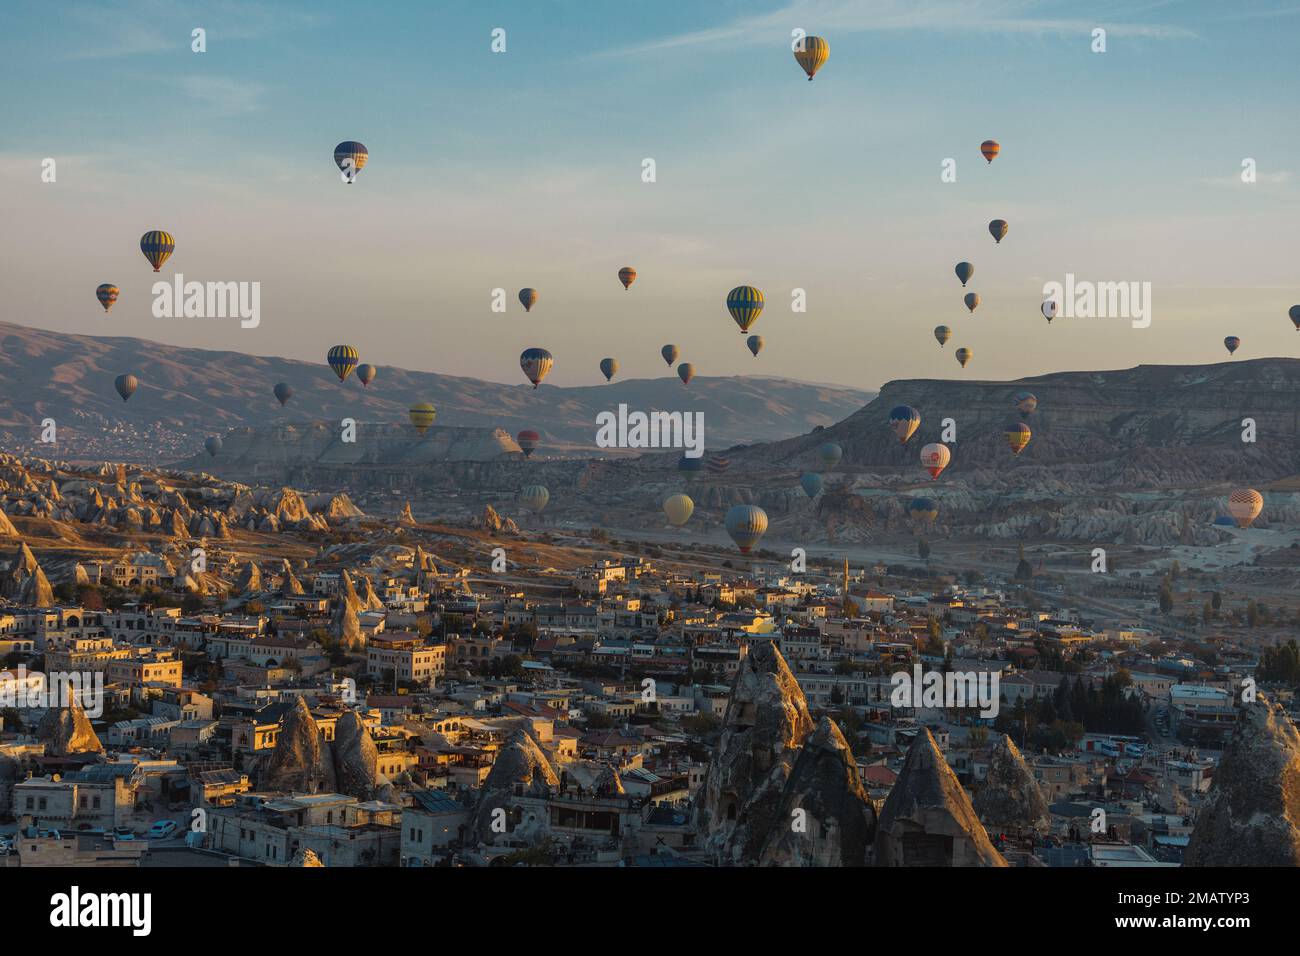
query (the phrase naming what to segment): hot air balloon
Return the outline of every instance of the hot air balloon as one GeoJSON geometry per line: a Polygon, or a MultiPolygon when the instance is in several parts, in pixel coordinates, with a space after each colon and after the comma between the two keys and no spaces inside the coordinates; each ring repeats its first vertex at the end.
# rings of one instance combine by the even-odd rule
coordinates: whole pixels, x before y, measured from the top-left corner
{"type": "Polygon", "coordinates": [[[829,57],[829,43],[822,38],[814,36],[806,36],[796,43],[793,52],[796,60],[806,73],[810,82],[829,57]]]}
{"type": "Polygon", "coordinates": [[[637,278],[637,273],[635,269],[629,266],[625,266],[620,269],[617,276],[627,291],[637,278]]]}
{"type": "Polygon", "coordinates": [[[754,505],[738,504],[731,507],[726,514],[724,521],[726,530],[743,555],[748,554],[766,532],[768,525],[768,517],[762,509],[754,505]]]}
{"type": "Polygon", "coordinates": [[[368,151],[362,143],[354,141],[343,141],[336,146],[334,152],[334,160],[339,169],[344,173],[345,183],[350,184],[355,180],[356,176],[368,161],[368,151]]]}
{"type": "Polygon", "coordinates": [[[969,279],[973,276],[974,268],[970,262],[962,261],[957,264],[954,271],[964,288],[969,279]]]}
{"type": "Polygon", "coordinates": [[[535,347],[524,350],[520,357],[520,365],[526,376],[536,389],[549,372],[554,364],[553,356],[547,350],[535,347]]]}
{"type": "Polygon", "coordinates": [[[411,406],[408,413],[410,422],[419,434],[423,434],[433,423],[436,418],[436,408],[431,402],[420,402],[411,406]]]}
{"type": "Polygon", "coordinates": [[[1043,302],[1040,308],[1049,325],[1054,317],[1055,318],[1059,310],[1058,304],[1052,300],[1048,300],[1043,302]]]}
{"type": "Polygon", "coordinates": [[[540,437],[539,433],[533,430],[524,430],[519,432],[516,437],[516,441],[525,457],[528,459],[540,443],[540,437]]]}
{"type": "Polygon", "coordinates": [[[1038,405],[1038,399],[1033,393],[1026,391],[1021,391],[1016,393],[1013,399],[1013,404],[1018,410],[1027,414],[1032,414],[1036,409],[1038,405]]]}
{"type": "Polygon", "coordinates": [[[1016,422],[1008,425],[1005,432],[1005,438],[1014,455],[1018,456],[1028,444],[1032,434],[1029,426],[1021,422],[1016,422]]]}
{"type": "Polygon", "coordinates": [[[273,388],[273,392],[276,398],[283,407],[293,395],[293,388],[286,383],[281,382],[276,384],[273,388]]]}
{"type": "Polygon", "coordinates": [[[739,327],[742,333],[746,333],[755,322],[763,310],[764,302],[764,297],[761,291],[751,286],[741,286],[733,289],[729,292],[726,301],[727,307],[732,317],[739,327]]]}
{"type": "Polygon", "coordinates": [[[709,473],[715,475],[720,475],[726,472],[730,466],[730,460],[723,456],[716,455],[709,458],[706,463],[706,467],[709,473]]]}
{"type": "Polygon", "coordinates": [[[535,514],[539,514],[546,506],[549,501],[550,495],[548,490],[545,486],[534,484],[523,486],[519,494],[519,501],[524,507],[535,514]]]}
{"type": "Polygon", "coordinates": [[[801,487],[805,494],[809,499],[814,498],[823,490],[824,484],[824,479],[820,474],[812,472],[808,472],[801,475],[800,480],[801,487]]]}
{"type": "Polygon", "coordinates": [[[662,506],[670,524],[676,527],[681,527],[687,522],[693,513],[694,503],[690,497],[681,493],[675,493],[665,499],[662,506]]]}
{"type": "Polygon", "coordinates": [[[1243,529],[1249,527],[1262,511],[1264,501],[1262,495],[1256,490],[1245,488],[1237,488],[1230,493],[1228,501],[1228,511],[1236,522],[1238,527],[1243,529]]]}
{"type": "Polygon", "coordinates": [[[678,347],[673,344],[667,344],[661,348],[661,355],[667,364],[670,368],[676,361],[680,354],[678,347]]]}
{"type": "Polygon", "coordinates": [[[114,386],[117,392],[124,401],[128,400],[136,390],[138,386],[138,379],[133,375],[128,373],[120,375],[115,379],[114,386]]]}
{"type": "Polygon", "coordinates": [[[1241,340],[1236,336],[1229,336],[1224,339],[1224,345],[1230,355],[1234,353],[1239,348],[1241,340]]]}
{"type": "Polygon", "coordinates": [[[916,431],[921,421],[920,412],[913,407],[906,405],[899,405],[890,410],[889,417],[889,425],[898,438],[901,444],[905,444],[916,431]]]}
{"type": "Polygon", "coordinates": [[[117,300],[119,296],[119,288],[112,284],[106,283],[98,286],[96,290],[96,296],[101,305],[106,313],[110,311],[113,305],[117,300]]]}
{"type": "Polygon", "coordinates": [[[215,457],[221,449],[223,445],[222,439],[217,436],[211,436],[206,439],[204,443],[205,449],[211,457],[215,457]]]}
{"type": "Polygon", "coordinates": [[[931,443],[923,447],[920,454],[921,465],[930,475],[932,480],[936,479],[939,475],[948,465],[951,459],[951,453],[946,445],[939,443],[931,443]]]}
{"type": "Polygon", "coordinates": [[[911,500],[906,508],[909,516],[916,520],[930,524],[936,520],[938,513],[938,506],[934,499],[927,497],[918,497],[911,500]]]}
{"type": "Polygon", "coordinates": [[[356,372],[359,381],[366,387],[373,381],[377,374],[377,368],[369,363],[358,365],[356,372]]]}
{"type": "Polygon", "coordinates": [[[159,272],[163,264],[173,252],[175,247],[174,237],[170,233],[159,230],[154,230],[145,233],[140,240],[140,247],[143,254],[153,267],[155,272],[159,272]]]}
{"type": "Polygon", "coordinates": [[[682,455],[679,459],[678,464],[678,470],[689,475],[698,472],[704,468],[704,461],[702,457],[690,457],[686,455],[682,455]]]}
{"type": "Polygon", "coordinates": [[[952,333],[950,328],[945,325],[939,325],[934,330],[934,336],[942,348],[950,338],[952,333]]]}
{"type": "Polygon", "coordinates": [[[607,357],[602,359],[599,364],[600,370],[605,377],[610,382],[619,369],[619,364],[616,359],[607,357]]]}
{"type": "Polygon", "coordinates": [[[963,368],[966,366],[973,354],[969,348],[963,347],[956,350],[955,357],[963,368]]]}
{"type": "Polygon", "coordinates": [[[747,340],[747,346],[752,353],[756,358],[765,345],[763,337],[758,335],[750,335],[747,340]]]}
{"type": "Polygon", "coordinates": [[[966,294],[963,299],[964,303],[970,312],[973,313],[980,303],[980,296],[976,293],[972,292],[966,294]]]}
{"type": "Polygon", "coordinates": [[[1000,144],[994,140],[990,139],[983,142],[980,147],[982,155],[990,164],[1000,151],[1000,144]]]}
{"type": "Polygon", "coordinates": [[[336,345],[327,352],[327,361],[337,376],[340,382],[344,382],[356,367],[358,363],[359,353],[354,347],[347,345],[336,345]]]}
{"type": "Polygon", "coordinates": [[[835,442],[828,442],[819,447],[817,454],[819,459],[828,470],[833,468],[839,463],[843,456],[843,451],[842,446],[835,442]]]}
{"type": "Polygon", "coordinates": [[[1289,311],[1289,316],[1295,326],[1297,331],[1300,331],[1300,305],[1293,305],[1289,311]]]}
{"type": "Polygon", "coordinates": [[[524,288],[519,291],[518,296],[519,300],[524,307],[526,312],[530,312],[532,306],[538,301],[538,294],[536,290],[531,288],[524,288]]]}
{"type": "Polygon", "coordinates": [[[1007,233],[1009,226],[1005,220],[995,219],[989,223],[988,230],[998,244],[1007,233]]]}
{"type": "Polygon", "coordinates": [[[683,363],[676,368],[678,375],[684,385],[689,385],[695,374],[695,368],[692,363],[683,363]]]}

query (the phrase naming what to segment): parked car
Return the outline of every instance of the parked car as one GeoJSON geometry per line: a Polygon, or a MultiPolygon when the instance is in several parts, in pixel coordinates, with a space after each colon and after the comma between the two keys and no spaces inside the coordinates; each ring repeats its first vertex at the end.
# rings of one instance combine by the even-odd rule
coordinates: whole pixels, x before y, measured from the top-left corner
{"type": "Polygon", "coordinates": [[[132,828],[128,826],[117,826],[113,832],[115,839],[123,841],[135,840],[136,836],[132,828]]]}
{"type": "Polygon", "coordinates": [[[172,837],[180,827],[174,820],[166,819],[155,822],[150,828],[147,834],[147,839],[153,840],[158,839],[166,839],[172,837]]]}

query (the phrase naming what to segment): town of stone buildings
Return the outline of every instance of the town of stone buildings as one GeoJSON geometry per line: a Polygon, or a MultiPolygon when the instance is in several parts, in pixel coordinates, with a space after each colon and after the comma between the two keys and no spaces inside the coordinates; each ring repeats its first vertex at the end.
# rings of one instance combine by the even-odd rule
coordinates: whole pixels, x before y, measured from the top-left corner
{"type": "Polygon", "coordinates": [[[1283,666],[1296,645],[1215,593],[1196,635],[1133,609],[1130,620],[1073,606],[1060,585],[1017,566],[958,576],[925,569],[821,560],[796,571],[773,555],[746,560],[723,548],[654,546],[562,529],[523,531],[491,510],[463,526],[365,515],[343,496],[313,502],[286,488],[270,499],[241,491],[225,505],[105,466],[99,475],[9,490],[9,510],[17,499],[103,530],[100,546],[81,553],[44,541],[42,563],[16,524],[0,515],[0,865],[8,867],[312,867],[659,866],[1158,867],[1300,864],[1297,704],[1283,666]],[[898,676],[926,674],[994,688],[993,708],[894,693],[898,676]],[[101,546],[138,527],[168,529],[143,548],[101,546]]]}

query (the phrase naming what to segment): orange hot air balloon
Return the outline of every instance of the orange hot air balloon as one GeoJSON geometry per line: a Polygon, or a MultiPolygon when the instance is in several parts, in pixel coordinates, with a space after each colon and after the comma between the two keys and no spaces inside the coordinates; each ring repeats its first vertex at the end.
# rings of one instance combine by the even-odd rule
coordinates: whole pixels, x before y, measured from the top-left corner
{"type": "Polygon", "coordinates": [[[990,139],[984,141],[981,145],[980,149],[982,154],[989,164],[1000,154],[1000,144],[994,140],[990,139]]]}
{"type": "Polygon", "coordinates": [[[814,36],[806,36],[794,44],[794,55],[800,67],[806,72],[809,81],[812,81],[816,73],[825,63],[829,56],[829,43],[822,38],[814,36]]]}
{"type": "Polygon", "coordinates": [[[1249,527],[1262,511],[1264,500],[1260,492],[1247,488],[1237,488],[1230,493],[1228,501],[1228,511],[1236,522],[1238,527],[1243,529],[1249,527]]]}
{"type": "Polygon", "coordinates": [[[637,277],[637,273],[635,269],[629,266],[625,266],[619,270],[618,277],[625,289],[629,289],[637,277]]]}
{"type": "Polygon", "coordinates": [[[948,465],[951,459],[951,453],[946,445],[939,443],[932,443],[924,446],[921,451],[920,458],[922,467],[930,474],[932,480],[936,479],[948,465]]]}
{"type": "Polygon", "coordinates": [[[1008,425],[1005,434],[1006,440],[1016,457],[1022,452],[1029,442],[1032,434],[1030,429],[1025,423],[1013,423],[1008,425]]]}

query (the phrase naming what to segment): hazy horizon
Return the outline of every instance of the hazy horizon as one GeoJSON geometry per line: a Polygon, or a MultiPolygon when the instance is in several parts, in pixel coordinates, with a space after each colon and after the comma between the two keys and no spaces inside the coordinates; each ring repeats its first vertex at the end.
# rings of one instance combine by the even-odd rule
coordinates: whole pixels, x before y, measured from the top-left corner
{"type": "Polygon", "coordinates": [[[1238,359],[1295,355],[1299,340],[1286,312],[1300,297],[1290,253],[1297,245],[1296,129],[1271,120],[1296,100],[1288,43],[1300,10],[1274,4],[1223,15],[1213,3],[1111,4],[1080,18],[1066,3],[983,0],[964,5],[813,0],[791,3],[476,4],[472,10],[401,3],[353,17],[343,5],[226,2],[214,7],[136,1],[58,10],[23,2],[10,11],[11,65],[41,92],[10,103],[10,146],[0,154],[15,242],[0,266],[13,322],[61,332],[146,338],[175,345],[323,362],[327,347],[346,341],[371,363],[520,384],[519,350],[541,344],[557,358],[548,385],[598,385],[600,357],[618,357],[622,379],[668,376],[658,348],[674,341],[701,376],[758,375],[873,390],[897,378],[1011,379],[1051,372],[1224,361],[1223,336],[1242,336],[1238,359]],[[261,282],[261,326],[242,330],[237,320],[153,318],[151,284],[179,273],[188,280],[261,282]],[[1152,327],[1135,330],[1126,319],[1042,319],[1042,285],[1070,274],[1097,282],[1151,282],[1152,327]],[[756,284],[768,299],[755,331],[767,344],[755,360],[723,305],[728,289],[756,284]],[[829,39],[831,60],[808,84],[788,48],[794,27],[829,39]],[[341,184],[331,150],[344,139],[364,141],[371,159],[352,187],[341,184]],[[156,227],[176,235],[177,251],[156,276],[138,251],[139,235],[156,227]],[[117,283],[122,297],[107,316],[94,299],[99,282],[117,283]],[[541,293],[530,315],[514,299],[524,285],[541,293]],[[965,291],[951,270],[962,259],[977,269],[965,291]],[[1090,51],[1092,27],[1108,29],[1106,54],[1090,51]],[[614,273],[630,263],[640,276],[626,293],[614,273]],[[1011,222],[999,246],[985,228],[993,217],[1011,222]],[[992,166],[978,155],[986,137],[1003,145],[992,166]],[[808,313],[790,312],[791,289],[807,290],[808,313]],[[190,52],[192,28],[207,30],[207,53],[190,52]],[[490,312],[490,291],[505,288],[508,312],[490,312]],[[642,158],[657,160],[657,183],[641,183],[642,158]],[[491,30],[506,29],[507,53],[491,53],[491,30]],[[1257,161],[1258,182],[1241,183],[1241,161],[1257,161]],[[41,182],[43,158],[57,160],[57,183],[41,182]],[[957,182],[940,182],[941,162],[956,158],[957,182]],[[939,323],[954,329],[945,349],[930,334],[939,323]],[[983,298],[973,317],[960,301],[971,289],[983,298]],[[975,351],[965,372],[953,358],[960,345],[975,351]]]}

